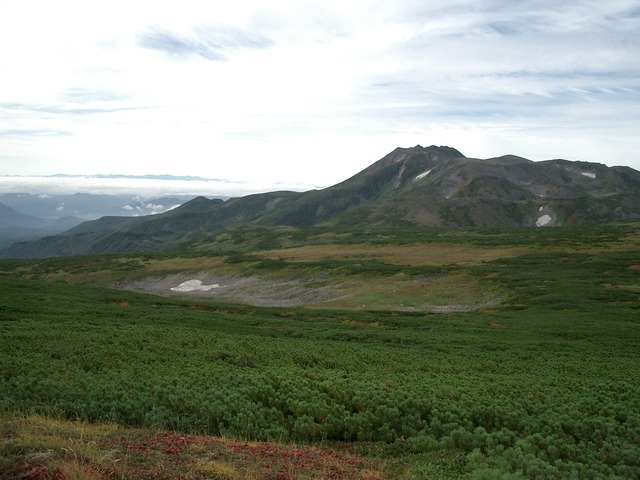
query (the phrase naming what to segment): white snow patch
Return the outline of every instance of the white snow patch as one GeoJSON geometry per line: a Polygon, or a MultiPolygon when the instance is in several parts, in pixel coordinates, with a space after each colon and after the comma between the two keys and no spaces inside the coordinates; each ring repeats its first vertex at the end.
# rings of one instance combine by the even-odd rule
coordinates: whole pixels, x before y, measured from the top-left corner
{"type": "Polygon", "coordinates": [[[419,180],[425,177],[430,174],[432,170],[431,169],[427,171],[420,174],[415,177],[415,180],[419,180]]]}
{"type": "Polygon", "coordinates": [[[540,206],[538,210],[538,212],[542,212],[542,211],[544,207],[542,206],[540,206]]]}
{"type": "Polygon", "coordinates": [[[591,172],[581,172],[581,174],[590,178],[594,179],[596,178],[596,174],[591,172]]]}
{"type": "Polygon", "coordinates": [[[181,292],[198,291],[208,291],[212,289],[219,288],[219,284],[203,285],[202,280],[193,279],[181,283],[181,284],[175,287],[170,288],[171,291],[181,292]]]}
{"type": "Polygon", "coordinates": [[[551,216],[549,215],[542,215],[537,219],[536,224],[537,227],[541,227],[547,225],[551,220],[551,216]]]}

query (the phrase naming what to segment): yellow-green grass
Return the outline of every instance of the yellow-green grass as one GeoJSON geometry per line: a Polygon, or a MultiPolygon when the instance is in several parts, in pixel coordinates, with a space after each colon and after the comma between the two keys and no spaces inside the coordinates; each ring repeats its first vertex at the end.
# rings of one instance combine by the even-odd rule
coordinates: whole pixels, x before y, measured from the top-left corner
{"type": "Polygon", "coordinates": [[[224,479],[258,480],[268,478],[298,479],[303,480],[331,478],[360,479],[408,478],[409,471],[397,462],[391,462],[353,452],[353,447],[348,445],[304,446],[279,444],[272,442],[251,442],[228,438],[129,428],[114,424],[90,423],[57,419],[37,415],[21,416],[5,414],[0,417],[0,478],[11,479],[120,480],[179,478],[186,480],[224,479]]]}
{"type": "Polygon", "coordinates": [[[482,282],[465,273],[454,273],[442,276],[413,278],[401,273],[391,276],[381,276],[376,278],[356,276],[338,286],[344,296],[316,305],[332,308],[398,310],[440,310],[439,307],[447,307],[453,309],[473,309],[498,298],[499,294],[496,287],[486,282],[482,282]]]}
{"type": "Polygon", "coordinates": [[[305,290],[329,287],[340,295],[332,300],[315,302],[306,299],[305,304],[329,308],[430,310],[435,307],[453,305],[479,305],[498,297],[497,287],[487,280],[481,280],[463,272],[457,267],[506,255],[512,256],[526,247],[494,249],[454,244],[448,249],[443,245],[411,245],[363,246],[361,250],[355,245],[326,245],[260,252],[247,263],[226,263],[227,256],[196,257],[178,256],[151,258],[132,256],[112,257],[103,265],[98,262],[91,270],[84,269],[84,263],[63,262],[42,274],[42,264],[36,264],[30,269],[21,266],[20,274],[27,276],[33,275],[50,280],[62,280],[70,284],[87,283],[110,286],[131,280],[160,279],[166,275],[210,272],[220,275],[261,277],[264,281],[257,287],[261,294],[283,288],[272,281],[292,281],[305,290]],[[395,273],[365,273],[343,269],[332,269],[312,262],[328,259],[356,263],[372,259],[383,264],[398,266],[433,266],[458,264],[451,272],[424,275],[399,268],[395,273]],[[252,268],[261,259],[270,260],[284,258],[286,262],[276,268],[252,268]]]}
{"type": "Polygon", "coordinates": [[[99,472],[113,471],[118,465],[119,459],[115,457],[112,451],[102,445],[105,439],[112,437],[119,431],[117,425],[104,423],[90,424],[83,422],[75,422],[35,415],[21,417],[5,415],[0,418],[1,435],[0,440],[0,478],[11,478],[14,473],[19,478],[59,478],[83,480],[103,479],[99,472]]]}
{"type": "Polygon", "coordinates": [[[294,262],[312,262],[330,259],[335,260],[357,260],[372,259],[395,265],[424,266],[435,266],[455,264],[463,265],[476,264],[505,257],[511,257],[529,252],[530,248],[526,246],[504,247],[486,247],[469,244],[443,243],[391,245],[337,245],[333,244],[325,245],[313,245],[301,247],[273,250],[259,252],[262,256],[273,259],[281,259],[294,262]]]}
{"type": "MultiPolygon", "coordinates": [[[[474,306],[490,301],[498,297],[497,287],[489,282],[480,280],[460,271],[432,276],[416,276],[402,272],[384,275],[352,274],[341,272],[335,275],[323,275],[322,267],[296,268],[290,265],[280,269],[251,271],[251,275],[258,273],[263,277],[266,285],[270,279],[289,279],[297,281],[303,288],[318,288],[330,286],[341,294],[337,299],[309,304],[317,307],[363,309],[390,309],[429,310],[435,307],[455,305],[474,306]]],[[[146,275],[153,276],[170,272],[194,272],[212,271],[220,274],[247,275],[246,266],[225,264],[223,256],[210,258],[175,258],[148,262],[144,269],[146,275]]],[[[399,247],[395,249],[388,249],[388,255],[382,260],[391,263],[401,264],[403,258],[409,257],[405,264],[410,260],[413,249],[399,247]]],[[[335,249],[333,259],[345,258],[351,246],[330,246],[335,249]]],[[[449,259],[459,261],[463,257],[471,261],[469,252],[449,254],[449,259]]],[[[300,256],[290,259],[291,263],[314,259],[313,255],[303,260],[300,256]]],[[[274,250],[260,255],[271,259],[276,256],[274,250]]],[[[371,259],[371,252],[366,253],[367,259],[371,259]]],[[[446,258],[444,254],[440,254],[441,259],[446,258]]],[[[314,248],[310,247],[308,251],[313,252],[314,248]]],[[[483,258],[490,258],[487,253],[483,258]]]]}

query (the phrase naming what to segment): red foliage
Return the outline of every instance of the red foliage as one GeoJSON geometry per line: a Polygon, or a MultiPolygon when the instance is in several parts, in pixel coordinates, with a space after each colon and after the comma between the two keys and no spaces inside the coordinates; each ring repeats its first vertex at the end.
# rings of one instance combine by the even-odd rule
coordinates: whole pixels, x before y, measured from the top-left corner
{"type": "Polygon", "coordinates": [[[41,465],[24,464],[16,466],[16,472],[19,476],[19,478],[26,480],[66,480],[66,475],[60,468],[56,467],[53,468],[41,465]]]}

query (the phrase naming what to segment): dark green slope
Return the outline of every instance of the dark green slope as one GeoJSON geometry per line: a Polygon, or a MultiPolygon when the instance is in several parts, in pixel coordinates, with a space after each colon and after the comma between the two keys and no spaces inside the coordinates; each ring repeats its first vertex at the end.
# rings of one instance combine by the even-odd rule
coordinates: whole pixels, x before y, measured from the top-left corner
{"type": "Polygon", "coordinates": [[[561,160],[537,162],[511,155],[487,159],[468,158],[452,147],[398,148],[366,169],[345,181],[325,189],[305,192],[272,192],[231,199],[226,202],[199,197],[169,212],[147,217],[106,217],[79,225],[61,235],[13,245],[2,256],[15,258],[125,252],[160,251],[227,229],[253,225],[302,227],[315,225],[484,226],[491,227],[568,225],[640,218],[640,172],[626,167],[608,167],[602,164],[561,160]]]}
{"type": "Polygon", "coordinates": [[[463,159],[464,155],[452,148],[432,146],[425,148],[417,146],[413,148],[398,148],[366,169],[345,181],[322,190],[306,192],[297,199],[268,213],[260,222],[267,225],[309,226],[324,222],[362,205],[367,205],[385,198],[392,198],[406,192],[405,187],[413,182],[415,177],[437,166],[455,165],[455,159],[463,159]]]}
{"type": "MultiPolygon", "coordinates": [[[[461,157],[456,157],[443,162],[425,162],[419,165],[425,172],[412,176],[416,170],[407,168],[390,189],[376,201],[360,206],[332,219],[332,223],[343,225],[363,223],[392,225],[503,226],[565,225],[640,218],[640,172],[626,167],[608,167],[601,164],[560,160],[535,162],[519,157],[510,155],[485,160],[461,157]]],[[[408,157],[412,160],[420,157],[421,152],[417,148],[404,151],[396,159],[400,163],[408,157]]]]}
{"type": "Polygon", "coordinates": [[[165,250],[184,242],[195,240],[212,233],[254,222],[280,202],[301,195],[294,192],[274,192],[233,199],[226,201],[198,197],[173,210],[157,215],[141,217],[103,217],[95,221],[85,222],[61,235],[46,237],[33,242],[25,242],[17,243],[5,251],[4,257],[19,258],[37,258],[53,256],[82,255],[96,253],[121,253],[165,250]]]}

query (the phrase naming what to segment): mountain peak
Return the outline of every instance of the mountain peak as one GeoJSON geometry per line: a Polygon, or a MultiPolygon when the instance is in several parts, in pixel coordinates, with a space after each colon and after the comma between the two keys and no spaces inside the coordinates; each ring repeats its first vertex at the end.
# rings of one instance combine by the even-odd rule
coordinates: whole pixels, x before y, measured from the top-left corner
{"type": "Polygon", "coordinates": [[[432,145],[425,148],[423,146],[423,150],[428,150],[436,154],[445,155],[443,156],[454,158],[466,158],[464,154],[463,154],[458,150],[452,147],[446,146],[440,146],[432,145]]]}
{"type": "Polygon", "coordinates": [[[454,148],[446,146],[439,146],[433,145],[426,147],[419,145],[419,144],[413,147],[399,147],[394,150],[384,158],[405,154],[419,154],[428,155],[432,157],[459,158],[467,158],[461,152],[454,148]]]}
{"type": "Polygon", "coordinates": [[[204,196],[198,196],[183,204],[182,206],[192,211],[206,211],[215,205],[219,205],[224,203],[224,201],[218,198],[210,199],[204,196]]]}

